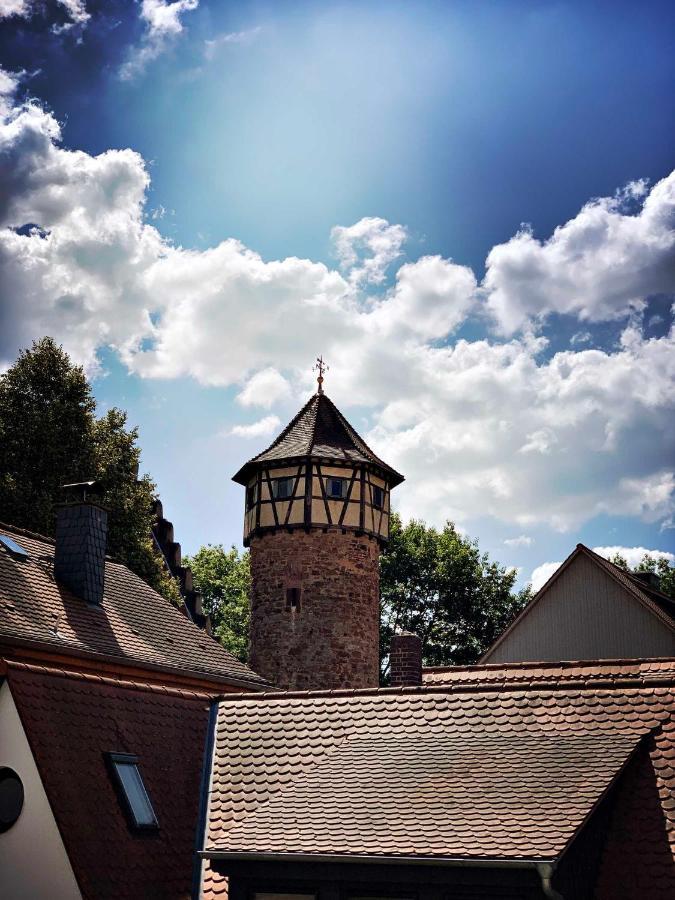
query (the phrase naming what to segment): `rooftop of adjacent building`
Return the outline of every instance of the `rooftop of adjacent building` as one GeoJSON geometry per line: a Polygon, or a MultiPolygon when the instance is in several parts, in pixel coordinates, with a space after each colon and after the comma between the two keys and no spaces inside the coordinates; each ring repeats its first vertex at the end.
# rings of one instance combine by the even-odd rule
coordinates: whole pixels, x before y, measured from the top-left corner
{"type": "Polygon", "coordinates": [[[25,655],[37,653],[107,664],[116,670],[123,666],[140,668],[173,677],[255,689],[266,684],[264,680],[236,658],[124,565],[108,557],[105,561],[105,578],[102,602],[97,604],[86,603],[54,578],[55,540],[9,525],[0,525],[0,531],[26,551],[25,556],[15,554],[0,545],[0,645],[25,655]]]}

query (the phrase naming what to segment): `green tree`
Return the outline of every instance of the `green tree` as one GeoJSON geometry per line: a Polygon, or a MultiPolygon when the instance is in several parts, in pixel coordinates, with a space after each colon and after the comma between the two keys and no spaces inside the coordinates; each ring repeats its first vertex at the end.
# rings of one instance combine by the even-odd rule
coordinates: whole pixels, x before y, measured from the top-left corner
{"type": "Polygon", "coordinates": [[[610,558],[610,562],[628,572],[633,574],[650,572],[658,576],[660,591],[675,600],[675,568],[666,557],[655,557],[648,553],[644,554],[640,562],[631,569],[626,558],[617,552],[610,558]]]}
{"type": "Polygon", "coordinates": [[[201,548],[195,555],[185,558],[184,563],[192,569],[195,588],[201,593],[205,611],[210,615],[214,633],[222,645],[242,661],[247,661],[250,614],[250,604],[249,600],[251,584],[250,559],[248,551],[240,555],[235,547],[226,551],[222,545],[208,545],[201,548]]]}
{"type": "Polygon", "coordinates": [[[381,674],[384,681],[388,679],[388,655],[391,638],[397,628],[409,630],[421,637],[424,665],[470,664],[475,662],[523,607],[531,595],[529,588],[514,593],[516,570],[504,568],[479,551],[477,543],[461,535],[449,521],[441,531],[413,519],[405,527],[395,513],[391,518],[390,539],[381,559],[381,600],[380,635],[381,674]]]}
{"type": "Polygon", "coordinates": [[[100,480],[104,490],[101,503],[109,510],[109,553],[118,558],[173,602],[180,602],[180,596],[175,580],[169,576],[152,543],[152,505],[157,489],[148,475],[138,478],[140,454],[137,429],[127,429],[126,412],[113,408],[100,419],[96,419],[96,404],[83,369],[73,364],[65,351],[47,336],[33,344],[32,349],[22,351],[14,365],[0,376],[0,520],[47,535],[54,535],[56,506],[61,498],[60,488],[64,483],[95,479],[100,480]]]}
{"type": "Polygon", "coordinates": [[[659,590],[675,601],[675,567],[664,557],[655,558],[649,554],[645,554],[640,562],[633,570],[634,573],[647,572],[651,572],[658,576],[659,580],[659,590]]]}

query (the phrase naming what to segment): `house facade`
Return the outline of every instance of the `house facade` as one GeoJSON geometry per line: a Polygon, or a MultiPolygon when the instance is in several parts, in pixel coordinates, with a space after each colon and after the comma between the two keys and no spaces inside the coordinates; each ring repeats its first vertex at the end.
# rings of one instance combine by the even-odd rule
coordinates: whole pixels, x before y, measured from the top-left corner
{"type": "Polygon", "coordinates": [[[200,791],[212,698],[236,691],[262,689],[265,682],[121,564],[106,557],[106,513],[90,498],[70,502],[59,510],[55,540],[0,524],[0,895],[15,900],[90,898],[189,898],[199,880],[193,851],[198,841],[200,791]]]}
{"type": "Polygon", "coordinates": [[[675,602],[659,590],[658,581],[651,573],[628,573],[580,543],[520,614],[484,655],[481,663],[499,663],[539,661],[653,658],[675,656],[675,602]]]}

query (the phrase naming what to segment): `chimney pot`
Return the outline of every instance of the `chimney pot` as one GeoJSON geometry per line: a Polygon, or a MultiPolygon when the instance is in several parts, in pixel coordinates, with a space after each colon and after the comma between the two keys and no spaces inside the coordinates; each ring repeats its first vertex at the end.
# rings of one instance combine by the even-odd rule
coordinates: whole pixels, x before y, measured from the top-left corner
{"type": "Polygon", "coordinates": [[[69,493],[82,498],[76,502],[63,504],[57,508],[56,539],[54,569],[55,578],[77,596],[90,604],[100,604],[103,600],[108,513],[104,508],[86,499],[88,493],[95,493],[91,483],[67,486],[69,493]]]}
{"type": "Polygon", "coordinates": [[[403,631],[393,635],[390,650],[390,661],[391,683],[392,687],[411,686],[418,686],[422,684],[422,642],[418,636],[408,631],[403,631]]]}

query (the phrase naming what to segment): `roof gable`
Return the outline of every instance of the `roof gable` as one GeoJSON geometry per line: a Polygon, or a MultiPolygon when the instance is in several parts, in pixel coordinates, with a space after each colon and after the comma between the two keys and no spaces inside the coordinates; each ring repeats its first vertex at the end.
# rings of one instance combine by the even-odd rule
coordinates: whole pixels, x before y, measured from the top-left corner
{"type": "Polygon", "coordinates": [[[105,583],[103,603],[95,606],[87,604],[56,582],[53,576],[54,541],[2,525],[2,530],[8,533],[30,553],[25,561],[16,560],[0,549],[0,642],[11,644],[29,643],[35,646],[78,655],[94,655],[123,663],[171,670],[180,675],[227,681],[234,684],[264,685],[265,681],[237,659],[125,566],[107,558],[105,565],[105,583]]]}
{"type": "Polygon", "coordinates": [[[370,464],[382,470],[388,476],[391,486],[395,486],[404,480],[401,475],[377,457],[329,398],[323,393],[317,393],[311,398],[267,449],[251,459],[238,471],[233,480],[245,485],[260,464],[302,458],[326,459],[338,462],[357,462],[370,464]]]}
{"type": "MultiPolygon", "coordinates": [[[[654,617],[667,631],[675,634],[675,603],[666,595],[645,585],[638,579],[597,554],[582,544],[578,544],[576,548],[552,575],[520,613],[485,653],[481,659],[481,664],[490,662],[496,650],[509,640],[531,613],[536,609],[548,598],[552,588],[563,578],[567,577],[574,567],[584,561],[597,568],[619,588],[624,596],[637,603],[650,617],[654,617]]],[[[574,654],[567,659],[579,658],[574,654]]]]}

